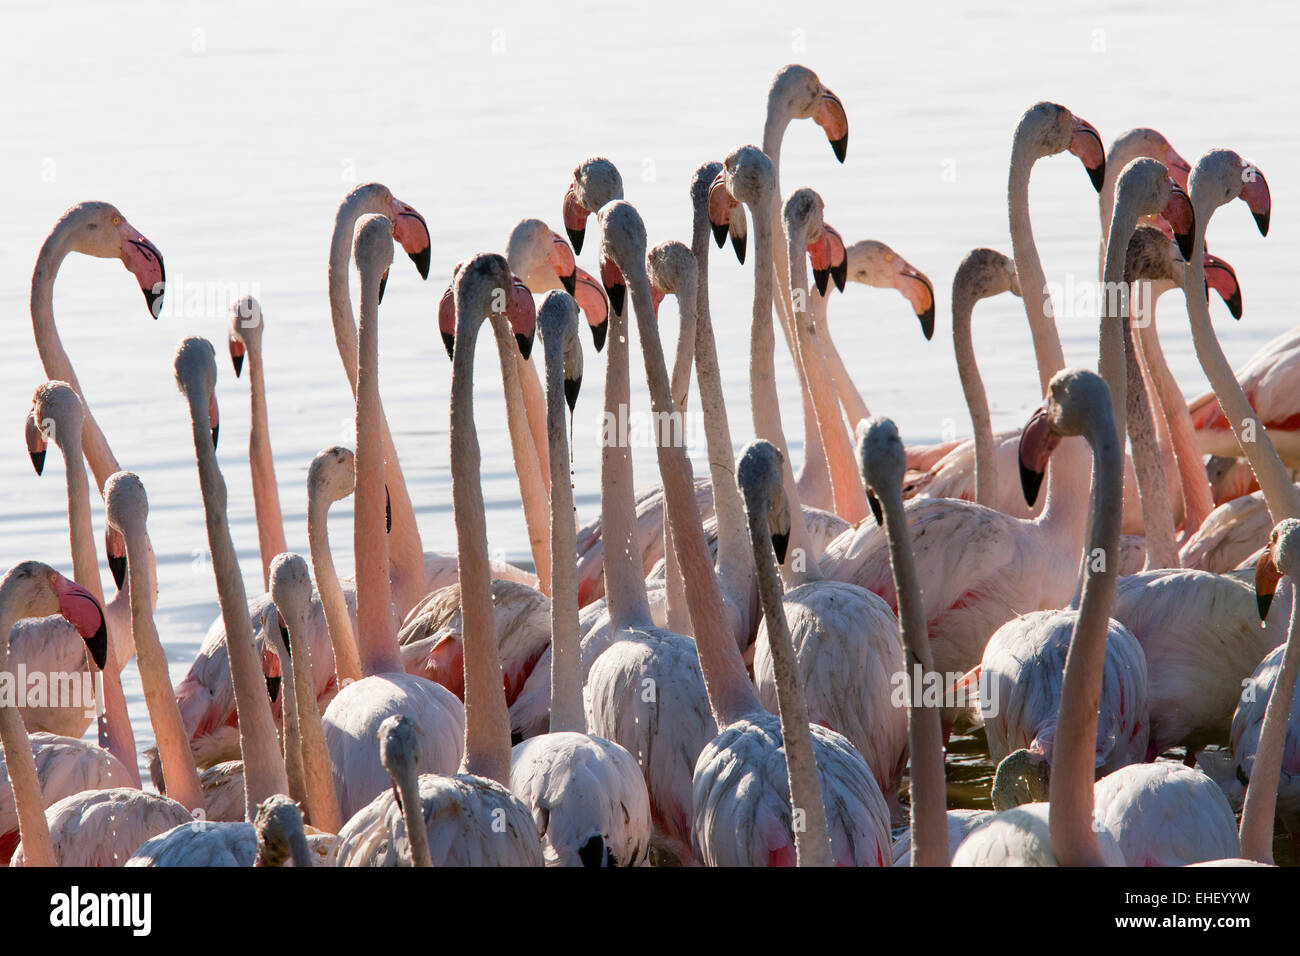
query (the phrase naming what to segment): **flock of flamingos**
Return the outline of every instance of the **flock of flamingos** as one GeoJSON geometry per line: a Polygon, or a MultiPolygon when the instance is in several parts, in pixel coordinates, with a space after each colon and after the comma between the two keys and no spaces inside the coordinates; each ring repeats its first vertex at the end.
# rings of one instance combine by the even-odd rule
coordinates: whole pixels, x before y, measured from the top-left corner
{"type": "Polygon", "coordinates": [[[936,303],[930,280],[882,242],[843,243],[813,189],[780,190],[780,145],[791,121],[813,119],[844,162],[849,128],[844,106],[809,68],[782,68],[769,89],[762,141],[700,166],[691,183],[692,237],[647,248],[644,224],[610,161],[592,157],[576,167],[562,205],[567,241],[536,218],[518,223],[505,251],[462,260],[438,308],[438,328],[451,360],[450,449],[456,552],[426,553],[380,398],[377,326],[397,243],[427,278],[431,239],[423,217],[379,183],[357,187],[338,207],[329,257],[329,298],[337,347],[356,402],[355,448],[327,447],[310,463],[307,558],[286,551],[268,431],[258,303],[235,302],[228,345],[236,376],[247,365],[252,415],[250,459],[263,574],[250,599],[226,520],[227,492],[217,459],[216,349],[199,336],[180,342],[173,368],[189,410],[220,612],[183,682],[173,688],[153,616],[157,590],[142,480],[119,467],[79,385],[55,326],[51,289],[69,252],[123,260],[156,316],[165,276],[160,251],[108,203],[84,202],[62,215],[40,249],[31,284],[31,316],[47,381],[35,391],[26,437],[38,473],[56,444],[66,468],[73,581],[34,559],[9,568],[0,584],[0,671],[96,675],[99,744],[83,742],[93,709],[7,697],[0,708],[0,857],[14,865],[1160,865],[1273,863],[1274,825],[1300,832],[1300,715],[1292,586],[1300,559],[1300,328],[1270,344],[1235,374],[1210,325],[1211,289],[1237,318],[1243,303],[1231,265],[1205,251],[1210,216],[1240,197],[1266,235],[1271,204],[1264,174],[1229,149],[1210,150],[1193,167],[1154,129],[1132,129],[1105,150],[1096,128],[1056,103],[1032,105],[1014,128],[1008,190],[1011,254],[974,249],[952,280],[953,337],[975,439],[905,447],[892,421],[870,415],[828,329],[828,299],[849,280],[899,291],[931,337],[936,303]],[[1101,200],[1099,370],[1066,369],[1029,217],[1028,184],[1034,164],[1067,151],[1081,160],[1101,200]],[[604,421],[627,421],[631,401],[630,315],[636,323],[652,415],[659,475],[634,477],[628,442],[608,432],[601,451],[601,514],[587,526],[575,519],[569,439],[589,334],[605,362],[604,421]],[[474,349],[486,318],[499,355],[511,442],[535,572],[488,559],[473,396],[474,349]],[[994,435],[972,348],[971,313],[979,299],[1010,292],[1022,298],[1046,403],[1021,430],[994,435]],[[736,457],[707,293],[710,244],[731,241],[743,264],[751,233],[754,286],[749,365],[753,440],[736,457]],[[944,746],[950,732],[982,726],[995,765],[991,811],[947,810],[944,746]],[[1160,294],[1183,289],[1196,352],[1214,393],[1187,403],[1162,354],[1154,315],[1160,294]],[[156,741],[144,790],[119,672],[135,656],[156,741]],[[354,581],[339,580],[326,527],[330,504],[352,494],[354,581]],[[709,475],[695,477],[679,432],[693,370],[706,433],[709,475]],[[118,592],[103,595],[86,464],[107,507],[106,557],[118,592]],[[796,472],[782,427],[780,400],[803,403],[804,455],[796,472]],[[799,396],[777,395],[774,312],[798,373],[799,396]],[[681,320],[670,368],[659,337],[657,307],[675,295],[681,320]],[[599,245],[599,279],[575,265],[584,246],[599,245]],[[354,263],[360,284],[356,318],[349,281],[354,263]]]}

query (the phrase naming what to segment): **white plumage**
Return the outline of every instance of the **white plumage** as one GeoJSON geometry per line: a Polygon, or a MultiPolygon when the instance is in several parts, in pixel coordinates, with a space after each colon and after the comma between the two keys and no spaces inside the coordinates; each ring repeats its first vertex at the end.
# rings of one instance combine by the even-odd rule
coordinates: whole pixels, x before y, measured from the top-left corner
{"type": "MultiPolygon", "coordinates": [[[[956,809],[947,811],[945,815],[949,838],[950,855],[955,856],[957,850],[967,835],[977,827],[994,818],[998,814],[990,810],[956,809]]],[[[907,826],[894,841],[892,852],[893,856],[892,867],[911,867],[911,829],[907,826]]]]}
{"type": "MultiPolygon", "coordinates": [[[[192,823],[191,814],[184,806],[165,797],[131,788],[116,788],[75,794],[57,801],[46,810],[46,817],[58,865],[68,867],[110,867],[123,866],[136,849],[149,839],[183,823],[192,823]]],[[[11,862],[13,866],[23,866],[23,849],[20,843],[11,862]]]]}
{"type": "Polygon", "coordinates": [[[1114,838],[1129,866],[1175,866],[1240,856],[1237,825],[1231,806],[1218,786],[1202,771],[1171,762],[1127,766],[1099,780],[1094,786],[1095,820],[1114,838]]]}
{"type": "MultiPolygon", "coordinates": [[[[961,843],[952,859],[952,866],[1004,867],[1056,867],[1058,863],[1052,848],[1049,829],[1049,803],[1029,803],[1000,813],[974,828],[961,843]]],[[[1104,829],[1098,829],[1098,836],[1102,854],[1107,866],[1125,866],[1125,857],[1112,835],[1104,829]]]]}

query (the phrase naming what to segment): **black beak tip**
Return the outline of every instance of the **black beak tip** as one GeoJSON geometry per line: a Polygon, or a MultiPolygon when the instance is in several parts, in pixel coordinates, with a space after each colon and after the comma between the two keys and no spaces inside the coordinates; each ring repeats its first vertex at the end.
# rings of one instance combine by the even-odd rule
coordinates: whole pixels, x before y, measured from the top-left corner
{"type": "Polygon", "coordinates": [[[455,338],[454,334],[443,332],[441,336],[443,342],[449,358],[452,359],[454,355],[454,344],[455,338]]]}
{"type": "Polygon", "coordinates": [[[732,242],[733,248],[740,264],[744,264],[746,256],[747,236],[732,236],[732,242]]]}
{"type": "Polygon", "coordinates": [[[419,252],[407,253],[415,265],[422,279],[427,280],[428,275],[431,263],[431,244],[419,252]]]}
{"type": "Polygon", "coordinates": [[[838,291],[843,292],[845,288],[847,280],[847,258],[837,266],[832,266],[830,270],[830,275],[838,291]]]}
{"type": "Polygon", "coordinates": [[[386,529],[386,533],[391,532],[392,520],[391,496],[386,485],[385,489],[386,495],[385,515],[386,529]]]}
{"type": "Polygon", "coordinates": [[[30,452],[30,457],[35,470],[38,476],[42,474],[44,466],[46,454],[45,450],[34,452],[30,452]]]}
{"type": "Polygon", "coordinates": [[[581,252],[585,235],[585,229],[573,229],[566,226],[566,232],[576,254],[580,254],[581,252]]]}
{"type": "Polygon", "coordinates": [[[1033,507],[1036,501],[1044,476],[1043,472],[1036,471],[1027,467],[1024,463],[1019,462],[1019,471],[1022,491],[1027,505],[1033,507]]]}
{"type": "Polygon", "coordinates": [[[1226,303],[1233,318],[1237,320],[1241,319],[1243,312],[1243,302],[1241,294],[1239,290],[1235,290],[1226,303]]]}
{"type": "Polygon", "coordinates": [[[1259,612],[1260,620],[1265,621],[1273,598],[1273,594],[1264,594],[1257,591],[1256,593],[1257,607],[1259,612]]]}
{"type": "Polygon", "coordinates": [[[213,426],[211,429],[212,442],[214,451],[216,450],[218,444],[219,426],[213,426]]]}
{"type": "Polygon", "coordinates": [[[597,325],[591,326],[591,332],[594,345],[597,352],[601,352],[606,341],[609,325],[609,320],[607,319],[597,325]]]}
{"type": "Polygon", "coordinates": [[[718,248],[722,248],[726,240],[728,234],[729,228],[726,223],[720,224],[715,224],[711,223],[711,227],[716,244],[718,248]]]}
{"type": "Polygon", "coordinates": [[[287,656],[292,658],[292,648],[287,627],[280,623],[278,630],[284,647],[285,647],[287,656]]]}
{"type": "Polygon", "coordinates": [[[622,314],[624,307],[626,287],[621,284],[606,287],[606,291],[610,301],[611,306],[617,314],[622,314]]]}
{"type": "Polygon", "coordinates": [[[824,296],[828,287],[830,276],[829,270],[815,269],[813,271],[814,283],[818,293],[824,296]]]}
{"type": "Polygon", "coordinates": [[[524,360],[529,360],[534,339],[533,335],[526,335],[517,333],[515,337],[519,351],[524,360]]]}
{"type": "Polygon", "coordinates": [[[119,556],[108,555],[107,560],[113,579],[118,590],[121,590],[126,579],[127,569],[127,560],[125,556],[119,556]]]}
{"type": "Polygon", "coordinates": [[[1103,162],[1094,167],[1091,167],[1086,169],[1091,182],[1096,192],[1101,192],[1105,176],[1105,163],[1103,162]]]}
{"type": "Polygon", "coordinates": [[[1178,233],[1175,238],[1181,255],[1182,255],[1184,262],[1190,261],[1192,255],[1194,243],[1194,236],[1190,233],[1178,233]]]}
{"type": "Polygon", "coordinates": [[[1256,223],[1261,235],[1266,237],[1268,233],[1270,218],[1270,211],[1253,214],[1256,223]]]}
{"type": "Polygon", "coordinates": [[[771,541],[778,564],[783,564],[785,563],[789,540],[789,533],[779,534],[774,532],[771,536],[771,541]]]}
{"type": "MultiPolygon", "coordinates": [[[[161,311],[163,300],[164,290],[160,289],[156,292],[151,289],[142,289],[151,316],[156,320],[159,316],[161,311]]],[[[1264,229],[1266,229],[1266,220],[1264,229]]]]}
{"type": "Polygon", "coordinates": [[[378,300],[381,304],[385,293],[388,278],[388,271],[385,271],[381,277],[378,295],[378,300]]]}
{"type": "Polygon", "coordinates": [[[244,360],[244,356],[241,354],[232,356],[232,362],[235,374],[238,379],[241,375],[244,360]]]}
{"type": "Polygon", "coordinates": [[[267,676],[266,683],[269,698],[273,703],[277,700],[279,695],[281,683],[281,678],[277,676],[273,677],[267,676]]]}
{"type": "Polygon", "coordinates": [[[844,163],[847,157],[848,141],[848,133],[839,139],[831,141],[831,146],[838,162],[844,163]]]}
{"type": "Polygon", "coordinates": [[[880,503],[877,497],[869,489],[867,493],[868,502],[876,522],[877,526],[883,525],[883,511],[880,503]]]}
{"type": "Polygon", "coordinates": [[[918,313],[917,317],[921,325],[924,337],[927,341],[932,340],[935,327],[935,309],[933,303],[924,313],[918,313]]]}
{"type": "Polygon", "coordinates": [[[566,276],[561,276],[560,280],[565,291],[571,296],[575,295],[576,289],[576,281],[577,283],[576,273],[572,273],[566,276]]]}
{"type": "Polygon", "coordinates": [[[566,402],[571,413],[574,411],[580,390],[581,384],[581,377],[572,380],[567,378],[564,381],[564,390],[566,402]]]}
{"type": "Polygon", "coordinates": [[[102,671],[107,666],[108,638],[106,626],[101,613],[101,621],[99,627],[91,638],[85,639],[85,643],[97,668],[102,671]]]}

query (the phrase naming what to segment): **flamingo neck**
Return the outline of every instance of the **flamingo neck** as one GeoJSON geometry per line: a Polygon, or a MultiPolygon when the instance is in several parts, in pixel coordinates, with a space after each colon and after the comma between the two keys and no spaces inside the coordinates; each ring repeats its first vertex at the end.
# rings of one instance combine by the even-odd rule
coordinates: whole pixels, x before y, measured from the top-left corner
{"type": "Polygon", "coordinates": [[[423,804],[419,791],[418,772],[413,761],[405,760],[395,779],[395,785],[402,798],[401,805],[414,867],[431,867],[432,863],[423,804]]]}
{"type": "MultiPolygon", "coordinates": [[[[3,749],[18,820],[19,834],[26,864],[30,866],[54,867],[58,865],[45,816],[43,797],[31,744],[18,709],[11,702],[0,703],[0,745],[3,749]]],[[[7,577],[0,586],[0,672],[8,670],[9,637],[16,622],[30,614],[21,583],[12,577],[7,577]]]]}
{"type": "Polygon", "coordinates": [[[251,424],[250,429],[249,450],[255,518],[257,524],[264,590],[269,588],[270,561],[287,549],[270,440],[263,359],[259,333],[249,337],[249,343],[256,343],[246,348],[249,370],[251,424]]]}
{"type": "MultiPolygon", "coordinates": [[[[670,383],[670,393],[676,413],[671,426],[676,432],[676,440],[685,441],[687,434],[686,406],[689,395],[690,374],[695,350],[696,325],[694,308],[678,290],[680,322],[676,353],[670,383]]],[[[685,595],[685,586],[676,549],[673,543],[669,515],[665,508],[663,518],[665,576],[666,622],[668,629],[680,633],[690,633],[690,622],[685,595]]]]}
{"type": "Polygon", "coordinates": [[[859,423],[870,417],[869,409],[852,379],[831,335],[827,318],[829,298],[814,289],[809,291],[812,301],[812,322],[823,351],[823,356],[850,424],[850,433],[856,432],[859,423]]]}
{"type": "Polygon", "coordinates": [[[1053,375],[1065,367],[1064,356],[1051,308],[1046,279],[1036,246],[1029,213],[1028,186],[1033,165],[1037,158],[1018,136],[1013,146],[1008,185],[1008,206],[1014,259],[1032,339],[1040,378],[1040,391],[1044,394],[1053,375]]]}
{"type": "Polygon", "coordinates": [[[1279,670],[1267,703],[1246,794],[1240,826],[1240,844],[1243,857],[1272,865],[1273,827],[1289,719],[1300,663],[1300,642],[1297,638],[1297,631],[1300,627],[1300,598],[1293,578],[1291,582],[1291,611],[1286,642],[1279,670]]]}
{"type": "MultiPolygon", "coordinates": [[[[307,636],[308,620],[308,606],[300,600],[290,601],[286,616],[291,650],[290,663],[293,686],[288,695],[293,701],[299,739],[298,746],[306,808],[312,826],[330,833],[338,833],[343,823],[333,781],[320,712],[317,703],[313,668],[307,636]]],[[[286,700],[286,716],[290,701],[286,700]]]]}
{"type": "Polygon", "coordinates": [[[1109,618],[1118,580],[1123,458],[1108,407],[1093,407],[1088,418],[1086,438],[1092,449],[1096,486],[1092,505],[1091,528],[1081,599],[1062,680],[1057,735],[1052,757],[1049,825],[1053,850],[1061,866],[1105,866],[1096,832],[1092,827],[1098,701],[1102,683],[1109,618]]]}
{"type": "Polygon", "coordinates": [[[453,506],[456,531],[463,632],[465,731],[463,771],[490,779],[508,787],[510,767],[510,725],[498,652],[482,492],[479,478],[481,459],[473,411],[473,366],[475,342],[484,311],[477,319],[469,318],[473,313],[459,291],[457,295],[458,329],[453,361],[450,436],[453,506]]]}
{"type": "MultiPolygon", "coordinates": [[[[685,586],[685,595],[702,672],[715,720],[721,728],[746,715],[765,712],[747,675],[743,659],[727,624],[728,616],[714,573],[699,517],[690,462],[680,442],[664,441],[672,436],[659,429],[657,451],[665,502],[685,586]]],[[[672,421],[675,415],[665,361],[655,321],[651,292],[643,260],[619,264],[626,278],[642,348],[654,420],[658,422],[672,421]]]]}
{"type": "Polygon", "coordinates": [[[308,489],[308,541],[313,574],[322,605],[334,657],[338,686],[342,687],[361,679],[363,671],[346,599],[338,578],[329,543],[327,517],[329,503],[315,486],[308,489]]]}
{"type": "Polygon", "coordinates": [[[628,329],[626,311],[611,311],[607,350],[601,456],[601,535],[604,542],[606,591],[611,623],[614,628],[653,626],[645,590],[636,525],[632,457],[623,425],[628,419],[631,409],[628,329]]]}
{"type": "Polygon", "coordinates": [[[167,787],[167,795],[192,811],[205,809],[205,801],[189,740],[172,687],[166,657],[155,625],[151,603],[147,548],[142,534],[135,528],[123,532],[127,554],[129,603],[140,679],[167,787]]]}
{"type": "Polygon", "coordinates": [[[789,504],[791,529],[787,562],[782,567],[787,585],[792,587],[822,577],[819,564],[821,551],[815,546],[807,527],[791,465],[791,460],[782,425],[775,372],[775,340],[772,316],[773,284],[773,232],[769,220],[751,207],[755,238],[755,286],[751,330],[750,382],[751,406],[755,434],[771,443],[781,451],[783,458],[783,483],[789,504]]]}
{"type": "Polygon", "coordinates": [[[993,432],[987,396],[974,351],[972,329],[972,315],[975,299],[966,289],[955,289],[953,300],[953,337],[958,373],[972,422],[975,454],[975,502],[993,508],[997,493],[997,471],[993,432]]]}
{"type": "Polygon", "coordinates": [[[803,810],[805,826],[794,833],[798,866],[833,866],[831,845],[804,691],[785,614],[782,588],[768,536],[767,517],[770,501],[762,501],[750,512],[748,529],[757,572],[758,586],[774,668],[780,723],[792,808],[803,810]]]}
{"type": "Polygon", "coordinates": [[[385,467],[379,390],[377,314],[379,275],[362,275],[362,287],[356,398],[356,431],[354,511],[354,540],[358,649],[364,674],[400,673],[404,670],[398,646],[389,563],[389,542],[382,532],[385,522],[385,467]]]}
{"type": "Polygon", "coordinates": [[[1235,376],[1214,332],[1209,314],[1203,261],[1206,227],[1217,206],[1203,191],[1194,189],[1191,196],[1195,214],[1195,239],[1190,261],[1185,271],[1183,288],[1187,304],[1194,346],[1198,359],[1231,428],[1258,481],[1273,524],[1285,518],[1300,516],[1300,494],[1292,484],[1290,475],[1235,376]]]}
{"type": "Polygon", "coordinates": [[[246,819],[252,823],[259,804],[268,797],[287,790],[287,780],[258,653],[255,648],[243,581],[226,517],[227,490],[212,446],[208,413],[208,398],[196,387],[187,387],[187,393],[210,551],[230,660],[241,750],[245,766],[246,819]]]}
{"type": "MultiPolygon", "coordinates": [[[[697,272],[697,294],[694,356],[698,391],[704,426],[717,527],[717,576],[720,585],[740,609],[748,606],[754,579],[753,555],[747,541],[744,505],[735,482],[735,453],[728,422],[723,384],[711,314],[708,291],[709,233],[706,204],[698,202],[695,207],[692,240],[697,272]]],[[[746,625],[746,633],[753,632],[753,627],[746,625]]]]}
{"type": "Polygon", "coordinates": [[[807,225],[792,226],[787,222],[787,239],[790,267],[790,285],[801,292],[795,310],[795,323],[798,346],[796,362],[802,366],[805,380],[809,387],[817,429],[827,461],[837,514],[854,524],[860,521],[869,513],[864,490],[855,464],[851,441],[844,427],[840,408],[818,339],[806,306],[808,283],[807,279],[806,256],[801,253],[807,246],[807,225]]]}
{"type": "Polygon", "coordinates": [[[552,566],[549,545],[548,490],[543,482],[541,467],[525,409],[525,401],[520,379],[520,368],[518,347],[505,316],[494,316],[491,321],[502,373],[507,423],[532,557],[534,561],[540,589],[543,594],[550,595],[552,566]]]}
{"type": "Polygon", "coordinates": [[[577,552],[572,485],[564,392],[564,342],[556,336],[543,336],[544,362],[546,381],[546,418],[551,484],[550,544],[552,565],[551,634],[551,689],[550,728],[552,732],[586,732],[582,693],[577,579],[575,557],[577,552]]]}
{"type": "Polygon", "coordinates": [[[900,487],[891,483],[881,498],[892,571],[898,602],[903,645],[908,662],[909,702],[908,717],[911,787],[912,866],[948,866],[950,861],[946,817],[946,790],[940,710],[923,704],[921,687],[914,680],[914,668],[918,666],[924,676],[933,672],[933,656],[928,635],[921,589],[910,542],[910,535],[900,487]]]}

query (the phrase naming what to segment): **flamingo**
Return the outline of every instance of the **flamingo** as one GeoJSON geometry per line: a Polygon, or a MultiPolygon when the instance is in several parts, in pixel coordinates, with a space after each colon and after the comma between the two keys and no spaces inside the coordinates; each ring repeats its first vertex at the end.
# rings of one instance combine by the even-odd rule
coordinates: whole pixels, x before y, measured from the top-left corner
{"type": "MultiPolygon", "coordinates": [[[[140,778],[119,670],[131,657],[130,618],[122,619],[120,601],[115,615],[105,614],[109,636],[108,658],[116,665],[104,667],[105,661],[88,662],[82,640],[58,618],[24,624],[10,639],[10,655],[31,671],[53,674],[100,674],[102,713],[98,728],[98,743],[114,755],[127,770],[127,782],[138,787],[140,778]]],[[[75,579],[103,605],[103,594],[89,510],[89,487],[82,455],[85,409],[74,388],[65,382],[50,381],[36,388],[27,424],[39,423],[41,434],[48,434],[64,456],[70,545],[75,579]]],[[[79,738],[89,724],[89,701],[73,701],[71,706],[56,706],[60,701],[50,700],[47,707],[23,708],[23,720],[34,729],[79,738]]]]}
{"type": "MultiPolygon", "coordinates": [[[[1124,865],[1124,856],[1108,831],[1093,828],[1093,785],[1097,728],[1096,707],[1104,665],[1110,606],[1118,574],[1117,561],[1091,561],[1084,565],[1082,589],[1062,683],[1057,737],[1051,763],[1050,803],[1036,802],[1006,810],[973,829],[960,844],[951,862],[956,866],[1039,865],[1124,865]]],[[[1021,459],[1030,478],[1038,474],[1055,445],[1066,437],[1083,435],[1093,451],[1095,480],[1088,546],[1090,554],[1113,555],[1119,547],[1122,521],[1117,502],[1122,492],[1122,458],[1108,390],[1100,376],[1085,370],[1063,369],[1049,382],[1046,410],[1037,412],[1025,430],[1021,459]]]]}
{"type": "Polygon", "coordinates": [[[348,594],[341,585],[333,562],[329,539],[327,520],[329,505],[352,494],[355,483],[355,464],[352,450],[339,446],[332,446],[321,451],[313,458],[308,471],[308,507],[307,530],[311,563],[332,649],[339,688],[361,679],[363,672],[355,632],[355,588],[348,594]]]}
{"type": "Polygon", "coordinates": [[[124,865],[130,867],[227,867],[278,866],[308,867],[312,866],[312,855],[299,807],[286,795],[274,795],[259,805],[254,821],[220,825],[185,824],[145,841],[124,865]],[[193,834],[194,838],[181,842],[176,839],[179,833],[193,834]]]}
{"type": "MultiPolygon", "coordinates": [[[[407,787],[406,804],[423,811],[426,844],[435,865],[477,862],[493,865],[543,865],[541,839],[529,810],[507,789],[510,774],[509,721],[493,624],[492,595],[479,473],[480,454],[473,414],[473,368],[475,344],[482,319],[507,307],[513,327],[532,333],[531,298],[506,295],[506,302],[497,301],[513,282],[504,257],[482,253],[462,265],[455,278],[456,344],[453,356],[451,427],[451,455],[462,608],[465,624],[464,659],[465,709],[464,759],[457,774],[419,776],[415,794],[407,787]]],[[[391,812],[398,798],[390,791],[379,794],[344,826],[340,834],[339,865],[382,865],[384,846],[397,843],[396,823],[402,816],[391,812]]],[[[366,234],[373,221],[359,226],[358,250],[375,241],[366,234]]],[[[365,290],[363,286],[363,333],[367,327],[365,290]]],[[[362,451],[363,432],[358,418],[358,450],[362,451]]],[[[364,488],[358,480],[359,512],[364,488]]]]}
{"type": "Polygon", "coordinates": [[[388,566],[389,536],[375,534],[384,524],[385,501],[384,434],[378,388],[378,309],[380,280],[392,262],[392,222],[379,215],[368,215],[356,221],[355,258],[362,281],[357,382],[354,540],[357,600],[357,644],[364,677],[340,689],[323,714],[324,733],[342,818],[347,820],[389,785],[375,745],[376,730],[385,718],[397,713],[408,715],[427,737],[420,768],[448,774],[460,763],[465,711],[452,693],[436,683],[403,671],[388,566]]]}
{"type": "Polygon", "coordinates": [[[620,745],[587,733],[583,709],[576,577],[572,490],[568,473],[569,449],[566,435],[565,402],[572,411],[583,375],[574,299],[554,290],[545,297],[537,320],[545,358],[548,438],[552,496],[551,544],[553,574],[550,732],[518,743],[511,753],[510,789],[532,812],[548,865],[635,866],[643,864],[649,849],[651,827],[649,797],[637,761],[620,745]]]}

